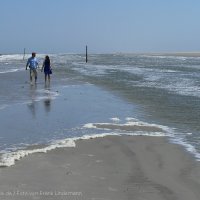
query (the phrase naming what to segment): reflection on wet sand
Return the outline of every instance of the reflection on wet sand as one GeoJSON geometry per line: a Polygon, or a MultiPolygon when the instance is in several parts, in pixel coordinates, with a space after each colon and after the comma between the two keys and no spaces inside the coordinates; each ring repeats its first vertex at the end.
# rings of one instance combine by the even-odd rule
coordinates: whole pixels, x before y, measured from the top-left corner
{"type": "Polygon", "coordinates": [[[51,101],[52,99],[50,85],[46,85],[46,83],[43,91],[42,89],[42,96],[37,96],[39,95],[41,91],[37,89],[37,85],[30,85],[30,92],[29,97],[30,95],[30,101],[27,105],[34,119],[36,116],[38,101],[38,99],[42,98],[43,100],[44,106],[46,113],[49,113],[51,109],[51,101]]]}
{"type": "Polygon", "coordinates": [[[34,119],[36,115],[36,98],[37,94],[36,96],[37,85],[36,84],[34,85],[30,85],[30,95],[31,101],[28,105],[28,107],[30,110],[33,117],[34,119]]]}
{"type": "Polygon", "coordinates": [[[50,85],[46,85],[45,83],[45,97],[44,102],[45,110],[47,113],[50,112],[51,108],[51,98],[50,89],[50,85]]]}

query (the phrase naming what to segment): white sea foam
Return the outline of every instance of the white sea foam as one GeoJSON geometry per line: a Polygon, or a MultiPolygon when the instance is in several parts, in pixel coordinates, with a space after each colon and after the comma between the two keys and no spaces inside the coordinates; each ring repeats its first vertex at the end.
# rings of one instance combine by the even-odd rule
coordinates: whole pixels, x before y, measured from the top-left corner
{"type": "Polygon", "coordinates": [[[74,65],[73,69],[74,69],[85,75],[94,76],[98,76],[105,75],[111,72],[112,69],[116,70],[125,71],[141,76],[142,76],[144,81],[138,81],[137,84],[134,80],[134,86],[138,85],[140,87],[144,87],[142,86],[149,87],[160,88],[168,90],[172,92],[175,92],[182,95],[185,95],[200,96],[200,90],[198,85],[196,85],[194,81],[192,82],[190,78],[183,77],[180,82],[180,79],[177,80],[176,72],[180,74],[180,71],[176,70],[166,69],[160,69],[140,67],[134,66],[133,68],[132,66],[120,65],[120,69],[118,66],[112,65],[94,65],[82,63],[74,63],[74,65]],[[196,92],[194,92],[194,87],[195,89],[196,92]]]}
{"type": "MultiPolygon", "coordinates": [[[[188,57],[180,56],[166,55],[158,55],[154,54],[156,55],[141,55],[141,57],[147,58],[162,59],[167,59],[180,60],[184,61],[190,58],[188,57]]],[[[189,57],[192,58],[196,58],[194,57],[189,57]]]]}
{"type": "Polygon", "coordinates": [[[190,144],[184,140],[184,138],[173,136],[170,141],[176,144],[178,144],[184,147],[185,147],[185,149],[193,155],[194,155],[194,156],[198,162],[199,160],[200,162],[200,154],[193,145],[190,144]]]}
{"type": "Polygon", "coordinates": [[[113,118],[111,118],[109,119],[115,122],[119,122],[121,120],[119,118],[115,117],[113,118]]]}
{"type": "Polygon", "coordinates": [[[114,65],[109,66],[107,65],[99,65],[89,64],[81,63],[73,62],[74,67],[72,68],[75,70],[83,74],[83,75],[96,76],[105,75],[109,72],[105,71],[108,70],[116,69],[118,67],[114,65]]]}
{"type": "Polygon", "coordinates": [[[104,136],[112,134],[118,135],[122,135],[141,136],[146,136],[161,137],[165,136],[169,137],[171,142],[182,146],[195,157],[197,161],[200,161],[200,153],[196,150],[194,146],[188,143],[185,138],[186,135],[190,135],[193,133],[188,133],[182,134],[178,132],[175,131],[177,130],[166,126],[155,124],[151,124],[137,120],[136,118],[127,117],[126,120],[127,122],[123,124],[116,123],[118,124],[112,123],[89,123],[84,125],[83,127],[85,128],[96,129],[100,129],[109,131],[109,130],[114,131],[116,132],[107,133],[102,136],[104,136]],[[155,127],[159,128],[163,130],[162,132],[158,131],[159,132],[147,131],[136,131],[130,132],[132,131],[119,132],[122,130],[117,130],[117,127],[133,126],[134,128],[135,124],[137,126],[144,126],[155,127]],[[113,128],[115,125],[116,127],[116,129],[113,128]],[[101,126],[103,127],[107,127],[105,128],[101,128],[101,126]],[[112,126],[112,128],[110,128],[108,127],[111,126],[112,126]]]}
{"type": "Polygon", "coordinates": [[[1,55],[0,57],[0,61],[4,61],[17,60],[22,60],[23,59],[23,55],[21,54],[14,54],[10,55],[1,55]]]}
{"type": "MultiPolygon", "coordinates": [[[[76,63],[73,69],[74,69],[85,75],[93,76],[97,76],[104,75],[108,73],[108,68],[109,70],[116,69],[122,71],[126,71],[143,77],[144,82],[143,80],[142,82],[138,81],[137,84],[140,87],[151,87],[165,89],[171,92],[174,92],[182,95],[191,96],[200,96],[200,88],[198,84],[196,84],[195,80],[191,80],[191,78],[184,77],[180,78],[177,79],[176,73],[180,73],[178,77],[181,76],[181,72],[177,70],[163,69],[153,69],[141,67],[124,66],[119,69],[117,66],[111,65],[113,66],[99,65],[88,65],[84,64],[76,63]]],[[[136,86],[136,82],[134,80],[134,86],[136,86]]]]}
{"type": "Polygon", "coordinates": [[[83,126],[85,128],[96,128],[96,126],[92,123],[88,123],[83,126]]]}
{"type": "Polygon", "coordinates": [[[112,135],[113,136],[121,136],[119,135],[121,134],[112,132],[110,133],[104,133],[98,134],[84,135],[80,137],[76,137],[75,136],[74,141],[79,140],[85,140],[98,138],[102,138],[106,136],[112,135]]]}
{"type": "Polygon", "coordinates": [[[156,124],[152,124],[145,122],[140,121],[134,118],[129,118],[126,118],[127,123],[120,124],[118,120],[116,124],[115,121],[112,123],[88,123],[83,126],[83,128],[92,129],[97,129],[109,131],[111,130],[112,132],[113,130],[120,131],[124,130],[123,134],[127,133],[128,134],[135,135],[139,135],[158,136],[168,136],[174,131],[168,127],[156,124]],[[149,131],[142,130],[142,128],[147,128],[147,127],[151,128],[155,128],[155,130],[153,131],[149,130],[149,131]],[[133,129],[133,131],[129,130],[130,131],[126,131],[126,126],[127,127],[132,127],[133,129]],[[135,128],[136,126],[141,128],[141,130],[134,130],[134,126],[135,128]]]}
{"type": "Polygon", "coordinates": [[[98,123],[94,124],[90,123],[84,125],[84,129],[85,128],[97,129],[110,131],[111,130],[122,131],[122,130],[124,131],[123,134],[139,135],[157,136],[165,136],[169,135],[167,131],[166,133],[167,128],[164,129],[163,126],[159,126],[149,125],[148,126],[154,128],[163,129],[160,131],[140,131],[136,130],[130,131],[123,130],[123,128],[129,127],[133,127],[133,130],[135,126],[141,127],[141,130],[144,126],[145,127],[147,126],[138,122],[130,122],[125,124],[113,123],[98,123]],[[112,128],[109,127],[112,126],[112,128]],[[116,129],[115,127],[116,125],[116,129]]]}
{"type": "MultiPolygon", "coordinates": [[[[108,136],[121,136],[125,135],[136,136],[146,136],[161,137],[170,136],[172,142],[177,144],[182,145],[190,152],[194,154],[196,158],[200,161],[200,155],[193,146],[187,143],[182,139],[176,137],[174,133],[174,130],[165,126],[159,125],[155,125],[158,127],[163,129],[163,132],[140,131],[128,132],[117,132],[112,130],[112,132],[108,132],[106,133],[85,135],[78,137],[69,138],[52,142],[49,146],[42,148],[35,149],[29,150],[24,149],[15,151],[16,152],[6,152],[1,151],[2,155],[0,161],[0,166],[11,166],[15,164],[15,162],[19,160],[28,155],[36,153],[45,153],[49,151],[53,150],[57,148],[70,147],[76,147],[76,141],[81,140],[85,140],[98,138],[102,138],[108,136]]],[[[83,126],[85,128],[89,128],[87,129],[94,128],[98,128],[92,123],[88,123],[83,126]]],[[[150,126],[156,126],[153,124],[143,123],[141,122],[137,123],[135,122],[131,122],[132,126],[134,124],[141,124],[145,125],[147,124],[150,126]]],[[[108,125],[110,123],[97,123],[100,124],[108,125]]],[[[137,120],[134,118],[127,118],[130,120],[137,120]]],[[[130,122],[126,123],[122,125],[130,125],[130,122]]],[[[118,125],[120,124],[115,124],[118,125]]]]}
{"type": "Polygon", "coordinates": [[[126,117],[125,120],[128,121],[133,121],[137,122],[138,120],[138,119],[131,117],[126,117]]]}
{"type": "Polygon", "coordinates": [[[0,74],[9,73],[20,71],[20,69],[8,69],[10,70],[0,71],[0,74]]]}
{"type": "Polygon", "coordinates": [[[134,81],[133,84],[134,86],[143,87],[156,88],[168,90],[168,91],[182,95],[189,96],[196,96],[200,97],[200,89],[198,81],[198,77],[196,77],[195,78],[195,73],[187,73],[187,77],[184,72],[172,70],[156,69],[152,69],[137,67],[131,68],[133,67],[125,67],[122,71],[127,71],[130,73],[132,73],[143,77],[143,81],[134,81]],[[194,79],[191,79],[191,77],[194,77],[194,79]]]}
{"type": "Polygon", "coordinates": [[[0,165],[1,166],[11,166],[15,164],[15,161],[22,159],[24,157],[34,153],[46,153],[46,152],[57,148],[68,147],[75,147],[75,143],[73,139],[65,139],[67,140],[63,140],[55,142],[55,143],[43,148],[28,150],[20,150],[13,152],[4,153],[1,158],[0,165]]]}
{"type": "Polygon", "coordinates": [[[78,140],[85,140],[97,138],[101,138],[106,136],[111,135],[119,136],[119,134],[113,133],[103,133],[101,134],[84,135],[80,137],[68,138],[63,140],[59,140],[52,142],[52,144],[46,147],[42,148],[35,149],[29,150],[24,149],[13,152],[4,152],[2,151],[0,152],[4,154],[1,156],[0,163],[0,167],[8,167],[14,165],[16,161],[18,161],[23,158],[31,154],[38,153],[46,153],[57,148],[72,147],[76,147],[76,146],[75,142],[78,140]]]}
{"type": "MultiPolygon", "coordinates": [[[[96,65],[81,63],[74,63],[74,65],[73,69],[78,71],[84,75],[91,76],[98,76],[105,75],[111,72],[112,68],[114,70],[118,70],[122,72],[127,72],[143,77],[143,81],[134,81],[133,84],[135,86],[156,88],[168,90],[168,91],[182,95],[189,96],[196,96],[200,97],[200,89],[199,85],[197,81],[199,79],[191,79],[192,74],[187,73],[187,77],[184,71],[182,71],[181,65],[179,68],[177,65],[177,69],[164,69],[140,67],[127,65],[119,65],[121,66],[113,65],[96,65]]],[[[199,66],[190,66],[189,64],[188,68],[200,68],[199,66]]],[[[163,59],[166,58],[169,58],[169,56],[160,57],[163,59]]],[[[178,57],[173,57],[176,59],[182,59],[184,58],[178,57]]],[[[185,64],[184,67],[188,67],[185,64]]]]}
{"type": "MultiPolygon", "coordinates": [[[[63,140],[59,140],[52,142],[49,146],[42,148],[34,149],[28,150],[30,149],[23,149],[17,150],[13,152],[9,152],[5,153],[1,152],[3,154],[0,161],[0,166],[11,166],[15,164],[15,161],[17,161],[28,155],[36,153],[45,153],[49,151],[57,148],[70,147],[74,147],[76,146],[75,142],[78,140],[86,140],[90,139],[99,138],[111,135],[113,136],[130,135],[135,135],[154,136],[166,136],[166,133],[158,132],[137,131],[133,132],[119,132],[120,130],[116,132],[117,131],[111,131],[106,133],[96,134],[84,135],[80,137],[68,138],[63,140]]],[[[138,121],[135,120],[137,119],[132,118],[128,118],[128,120],[132,120],[124,124],[121,124],[117,123],[116,125],[121,126],[140,125],[144,125],[148,124],[150,126],[154,126],[153,124],[151,125],[147,123],[143,123],[138,121]],[[136,121],[134,122],[133,123],[133,119],[136,121]]],[[[95,129],[97,128],[94,123],[88,123],[83,126],[84,129],[91,129],[91,128],[95,129]]],[[[110,124],[114,125],[116,124],[114,123],[97,123],[99,124],[106,125],[110,125],[110,124]]],[[[118,118],[114,118],[115,120],[119,120],[118,118]]]]}

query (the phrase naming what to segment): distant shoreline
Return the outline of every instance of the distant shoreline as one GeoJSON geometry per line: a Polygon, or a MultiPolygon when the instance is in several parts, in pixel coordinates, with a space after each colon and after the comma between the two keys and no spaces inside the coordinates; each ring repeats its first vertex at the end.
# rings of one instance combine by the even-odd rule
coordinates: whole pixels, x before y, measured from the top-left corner
{"type": "Polygon", "coordinates": [[[171,56],[186,57],[200,57],[200,52],[162,52],[164,53],[160,52],[131,52],[133,53],[129,52],[130,53],[126,52],[117,52],[113,53],[106,53],[109,54],[115,54],[115,53],[120,55],[121,54],[127,54],[132,55],[130,54],[136,55],[157,56],[171,56]]]}
{"type": "Polygon", "coordinates": [[[146,53],[147,55],[156,56],[173,56],[188,57],[200,57],[200,52],[176,52],[172,53],[146,53]]]}
{"type": "MultiPolygon", "coordinates": [[[[92,53],[92,52],[89,54],[131,54],[140,55],[157,56],[171,56],[188,57],[200,57],[200,52],[162,52],[164,53],[158,52],[137,52],[139,53],[135,52],[118,52],[102,53],[92,53]]],[[[2,54],[1,52],[0,56],[7,55],[12,55],[19,54],[24,55],[21,53],[8,53],[2,54]]],[[[76,53],[63,53],[66,54],[76,54],[76,53]]],[[[47,53],[36,53],[39,54],[49,54],[47,53]]],[[[55,54],[61,54],[59,53],[52,53],[55,54]]],[[[78,54],[80,53],[77,53],[77,55],[78,54]]],[[[27,54],[29,54],[28,52],[27,54]]]]}

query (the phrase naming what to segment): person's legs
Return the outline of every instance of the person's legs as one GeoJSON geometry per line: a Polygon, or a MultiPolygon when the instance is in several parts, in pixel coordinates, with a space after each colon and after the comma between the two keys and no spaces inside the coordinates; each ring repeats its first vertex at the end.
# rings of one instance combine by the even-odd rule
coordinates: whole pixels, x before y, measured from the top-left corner
{"type": "Polygon", "coordinates": [[[35,78],[35,82],[37,82],[37,70],[35,68],[34,72],[35,78]]]}
{"type": "Polygon", "coordinates": [[[32,70],[30,68],[30,82],[32,82],[32,70]]]}
{"type": "Polygon", "coordinates": [[[47,73],[45,73],[45,84],[47,80],[47,73]]]}
{"type": "Polygon", "coordinates": [[[48,80],[50,83],[50,74],[48,74],[48,80]]]}

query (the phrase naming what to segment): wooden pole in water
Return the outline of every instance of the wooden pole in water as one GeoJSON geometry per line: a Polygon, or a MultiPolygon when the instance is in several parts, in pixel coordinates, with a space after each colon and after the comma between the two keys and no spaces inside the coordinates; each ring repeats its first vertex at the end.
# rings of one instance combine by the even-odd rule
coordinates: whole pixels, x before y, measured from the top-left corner
{"type": "Polygon", "coordinates": [[[24,47],[24,52],[23,59],[24,61],[25,57],[26,51],[25,53],[26,49],[24,47]]]}
{"type": "Polygon", "coordinates": [[[88,61],[88,57],[87,48],[87,44],[86,46],[86,64],[88,61]]]}

